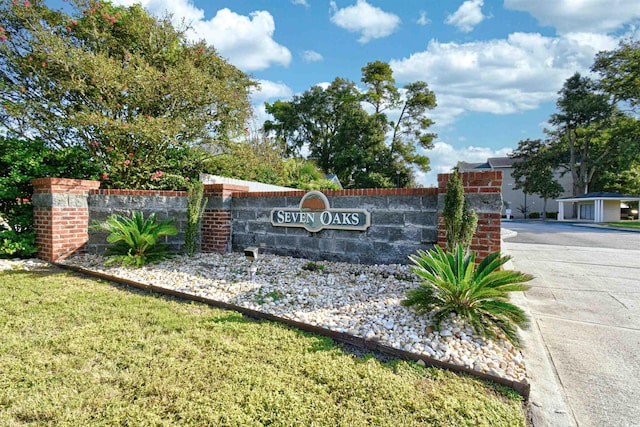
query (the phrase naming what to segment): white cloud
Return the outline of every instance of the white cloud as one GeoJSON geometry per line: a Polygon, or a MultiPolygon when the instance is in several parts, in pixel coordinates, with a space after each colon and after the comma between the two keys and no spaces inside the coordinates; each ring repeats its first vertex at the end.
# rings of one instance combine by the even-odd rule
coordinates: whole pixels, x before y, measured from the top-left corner
{"type": "Polygon", "coordinates": [[[293,96],[293,91],[285,84],[281,82],[275,82],[267,80],[257,80],[260,86],[260,90],[252,93],[251,97],[254,104],[257,104],[264,101],[275,98],[281,99],[285,99],[289,98],[293,96]]]}
{"type": "Polygon", "coordinates": [[[286,66],[291,62],[291,54],[289,50],[273,40],[275,25],[272,15],[266,11],[256,11],[251,13],[249,17],[237,14],[225,8],[218,11],[215,17],[208,21],[199,21],[193,25],[196,34],[214,45],[222,55],[228,57],[233,64],[244,70],[260,70],[268,68],[274,63],[286,66]]]}
{"type": "Polygon", "coordinates": [[[430,159],[431,163],[431,171],[427,173],[417,173],[418,183],[427,186],[437,186],[437,174],[451,172],[453,167],[460,161],[473,163],[486,161],[490,157],[500,157],[505,156],[514,149],[506,147],[496,150],[485,147],[478,147],[470,146],[462,148],[457,148],[443,141],[434,142],[434,148],[426,152],[430,159]]]}
{"type": "Polygon", "coordinates": [[[132,6],[134,4],[140,4],[147,10],[154,15],[161,16],[166,12],[172,14],[174,19],[174,23],[180,23],[183,18],[188,23],[200,21],[204,19],[204,11],[194,6],[190,0],[111,0],[114,5],[132,6]]]}
{"type": "Polygon", "coordinates": [[[463,32],[471,32],[475,26],[482,22],[486,17],[482,12],[483,0],[467,0],[454,13],[448,16],[445,22],[456,27],[463,32]]]}
{"type": "Polygon", "coordinates": [[[351,32],[360,33],[361,35],[358,41],[363,44],[368,42],[373,39],[386,37],[393,33],[397,28],[401,21],[397,15],[383,11],[382,9],[372,6],[365,0],[357,0],[356,5],[349,6],[339,10],[335,1],[330,1],[330,8],[332,13],[330,19],[332,23],[351,32]]]}
{"type": "Polygon", "coordinates": [[[139,3],[152,14],[159,16],[167,12],[171,14],[174,24],[179,25],[184,21],[191,26],[190,37],[194,39],[203,39],[214,46],[222,56],[228,58],[230,62],[245,71],[254,71],[268,68],[273,65],[279,65],[288,66],[291,61],[291,52],[285,47],[277,43],[273,38],[275,30],[275,23],[272,15],[266,11],[254,11],[247,16],[238,14],[226,8],[219,10],[213,18],[205,20],[204,11],[194,6],[191,0],[114,0],[113,4],[130,6],[135,3],[139,3]]]}
{"type": "MultiPolygon", "coordinates": [[[[441,43],[432,39],[425,51],[416,53],[407,58],[390,61],[396,80],[402,82],[424,80],[436,94],[438,106],[434,111],[445,124],[453,122],[457,115],[470,111],[498,114],[510,114],[538,108],[541,103],[557,99],[557,93],[566,79],[576,71],[588,73],[595,54],[601,50],[616,49],[617,40],[609,36],[579,33],[568,34],[558,38],[545,37],[535,33],[513,33],[506,39],[501,39],[463,43],[441,43]]],[[[443,125],[437,120],[438,126],[443,125]]]]}
{"type": "Polygon", "coordinates": [[[427,15],[426,11],[422,10],[420,11],[420,15],[417,21],[416,21],[418,24],[423,26],[428,25],[431,21],[427,16],[427,15]]]}
{"type": "Polygon", "coordinates": [[[295,5],[299,5],[309,8],[307,7],[311,7],[310,6],[307,1],[308,0],[291,0],[291,3],[295,5]]]}
{"type": "Polygon", "coordinates": [[[303,61],[308,63],[315,62],[320,62],[324,60],[323,56],[319,53],[315,51],[311,50],[305,50],[302,54],[303,61]]]}
{"type": "Polygon", "coordinates": [[[610,0],[606,1],[598,0],[504,0],[504,7],[508,9],[528,12],[537,19],[540,24],[554,27],[561,33],[581,31],[600,32],[609,32],[620,28],[627,24],[637,24],[640,17],[640,2],[636,0],[610,0]]]}

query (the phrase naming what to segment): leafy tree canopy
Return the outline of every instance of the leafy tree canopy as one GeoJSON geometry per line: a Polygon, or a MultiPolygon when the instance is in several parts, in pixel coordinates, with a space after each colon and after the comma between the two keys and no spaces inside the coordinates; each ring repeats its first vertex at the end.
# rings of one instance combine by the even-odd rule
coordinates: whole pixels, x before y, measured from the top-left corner
{"type": "Polygon", "coordinates": [[[640,41],[636,40],[634,41],[630,40],[621,42],[617,50],[598,52],[591,70],[600,74],[600,86],[604,92],[612,95],[614,102],[623,101],[629,102],[632,107],[637,107],[640,102],[640,41]]]}
{"type": "Polygon", "coordinates": [[[558,112],[552,115],[550,122],[556,127],[549,131],[551,151],[556,153],[556,165],[564,168],[571,174],[573,182],[572,193],[578,195],[590,191],[602,190],[634,193],[640,186],[635,172],[640,164],[640,122],[636,114],[640,89],[640,43],[636,41],[623,41],[616,50],[600,52],[595,58],[592,70],[599,74],[599,79],[592,79],[576,73],[565,82],[557,102],[558,112]]]}
{"type": "Polygon", "coordinates": [[[538,139],[534,140],[528,139],[519,142],[518,147],[512,154],[511,157],[521,160],[513,164],[513,170],[512,175],[516,182],[515,189],[522,189],[525,194],[537,194],[544,200],[542,216],[543,220],[546,218],[546,212],[547,200],[559,197],[564,190],[555,177],[554,168],[555,160],[553,151],[545,141],[538,139]]]}
{"type": "Polygon", "coordinates": [[[222,152],[209,158],[204,165],[204,169],[207,173],[269,184],[309,190],[340,189],[326,178],[324,173],[314,161],[297,157],[283,158],[282,152],[279,146],[259,133],[248,135],[246,141],[241,142],[237,141],[229,143],[222,152]]]}
{"type": "Polygon", "coordinates": [[[38,137],[57,148],[82,145],[101,166],[105,185],[139,188],[168,166],[170,151],[199,144],[221,144],[242,130],[251,110],[247,92],[256,85],[249,77],[222,59],[213,48],[202,42],[188,42],[183,30],[174,28],[168,17],[158,19],[148,15],[140,5],[118,8],[107,1],[71,0],[72,14],[49,9],[42,0],[3,2],[0,6],[1,38],[0,51],[0,104],[0,123],[14,134],[30,138],[38,137]]]}
{"type": "Polygon", "coordinates": [[[558,162],[567,159],[563,164],[571,174],[573,182],[573,194],[578,195],[588,192],[589,186],[595,173],[601,169],[603,162],[613,147],[601,138],[602,133],[611,123],[613,118],[618,112],[614,105],[609,102],[609,95],[598,92],[596,83],[591,79],[576,73],[566,81],[559,93],[559,97],[556,103],[558,112],[552,115],[550,121],[557,128],[549,133],[553,143],[555,152],[565,154],[557,158],[558,162]]]}
{"type": "Polygon", "coordinates": [[[427,130],[433,123],[425,114],[436,106],[435,95],[424,82],[411,83],[400,89],[396,86],[390,65],[378,61],[367,64],[362,70],[365,90],[361,91],[354,82],[338,77],[326,88],[315,86],[290,101],[278,101],[266,105],[266,109],[274,118],[263,123],[266,134],[273,135],[288,155],[299,155],[305,146],[309,151],[309,157],[327,172],[336,174],[346,187],[385,187],[414,185],[414,166],[422,171],[429,171],[429,158],[417,152],[417,148],[430,149],[435,135],[427,130]],[[375,111],[371,114],[363,107],[369,103],[375,111]]]}

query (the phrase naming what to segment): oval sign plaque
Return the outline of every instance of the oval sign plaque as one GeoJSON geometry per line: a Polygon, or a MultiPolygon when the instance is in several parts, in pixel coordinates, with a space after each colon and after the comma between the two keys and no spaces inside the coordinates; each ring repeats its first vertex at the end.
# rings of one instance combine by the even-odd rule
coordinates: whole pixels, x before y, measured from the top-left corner
{"type": "Polygon", "coordinates": [[[370,225],[370,216],[369,212],[363,209],[331,209],[327,197],[322,193],[318,191],[311,191],[303,196],[297,209],[289,208],[274,208],[271,212],[271,222],[273,226],[284,227],[299,227],[311,232],[317,232],[323,229],[335,229],[365,231],[370,225]]]}

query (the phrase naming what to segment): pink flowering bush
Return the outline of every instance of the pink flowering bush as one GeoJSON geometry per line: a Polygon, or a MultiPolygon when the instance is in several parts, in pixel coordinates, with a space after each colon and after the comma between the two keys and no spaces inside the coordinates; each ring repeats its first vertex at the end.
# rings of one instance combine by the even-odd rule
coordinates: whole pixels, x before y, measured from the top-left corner
{"type": "Polygon", "coordinates": [[[194,180],[212,157],[199,147],[214,145],[223,147],[242,133],[251,111],[249,92],[257,84],[241,71],[221,59],[213,47],[202,42],[193,43],[166,18],[154,18],[139,5],[126,7],[90,0],[70,0],[64,11],[54,12],[41,0],[32,3],[18,1],[0,6],[0,50],[6,75],[16,76],[14,80],[6,81],[0,94],[2,122],[13,134],[30,134],[47,141],[55,149],[81,143],[104,177],[101,186],[109,188],[151,188],[184,189],[187,178],[194,180]]]}

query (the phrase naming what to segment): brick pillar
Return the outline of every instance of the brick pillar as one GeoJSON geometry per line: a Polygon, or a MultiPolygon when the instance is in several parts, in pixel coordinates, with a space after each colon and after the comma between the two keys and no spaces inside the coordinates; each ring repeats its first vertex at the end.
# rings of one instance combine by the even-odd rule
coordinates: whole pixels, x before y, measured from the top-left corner
{"type": "Polygon", "coordinates": [[[232,203],[233,193],[240,192],[249,192],[249,187],[239,185],[225,184],[206,184],[204,187],[204,197],[209,198],[201,221],[201,252],[227,253],[231,251],[232,235],[232,203]]]}
{"type": "Polygon", "coordinates": [[[38,257],[44,260],[52,262],[64,259],[82,247],[88,240],[88,225],[89,217],[87,200],[90,190],[99,188],[100,183],[96,181],[53,178],[39,178],[31,181],[34,188],[33,200],[34,214],[34,226],[36,233],[36,242],[38,246],[38,257]]]}
{"type": "MultiPolygon", "coordinates": [[[[471,209],[474,209],[478,216],[478,224],[476,232],[472,238],[471,249],[477,253],[477,261],[481,260],[490,253],[501,250],[501,241],[500,237],[502,198],[501,192],[502,184],[502,171],[475,171],[461,173],[465,196],[471,209]]],[[[438,246],[446,248],[446,235],[442,213],[444,205],[444,196],[446,192],[446,184],[453,174],[438,174],[438,246]]]]}

